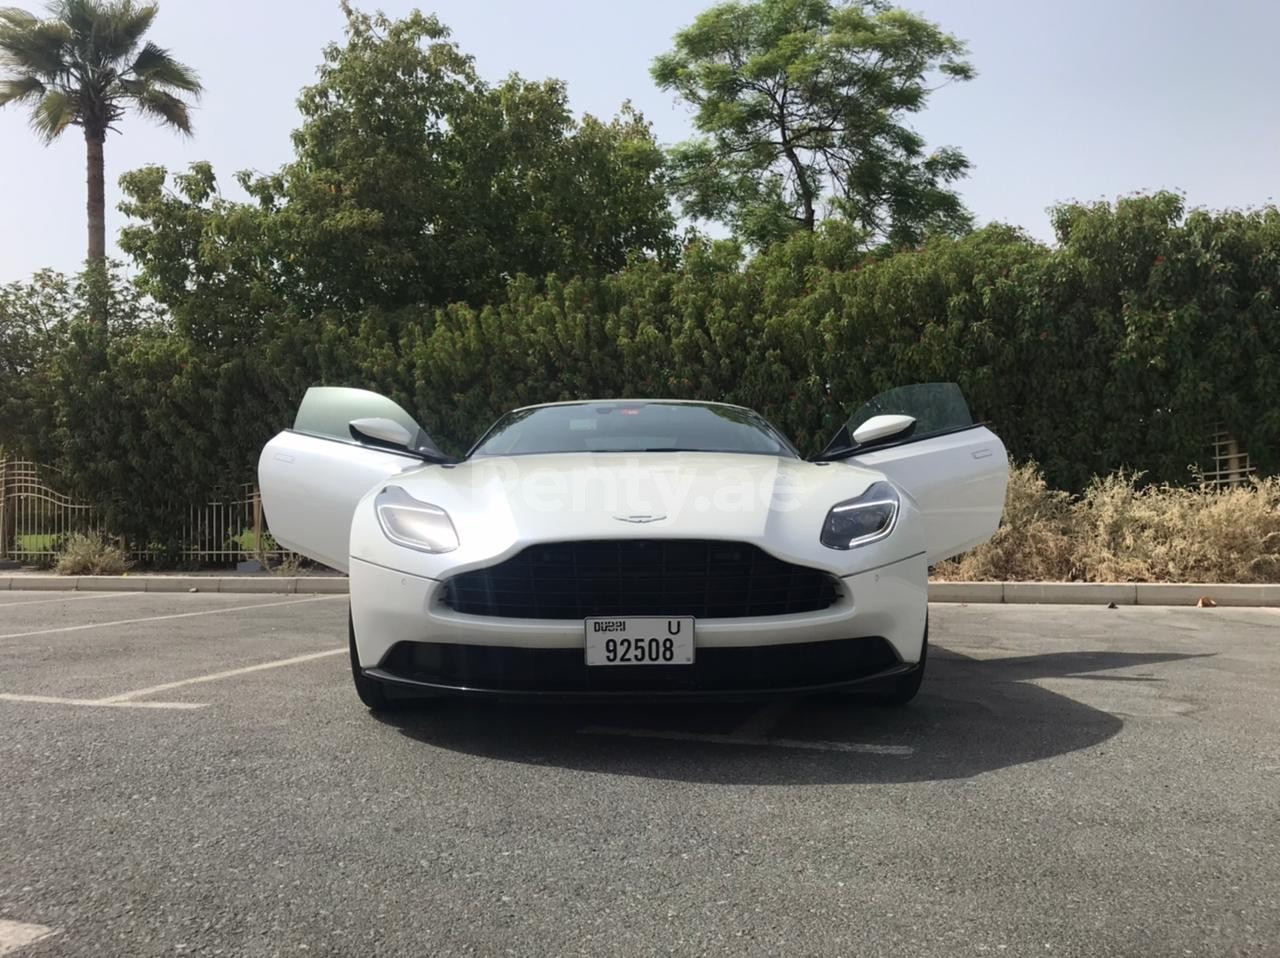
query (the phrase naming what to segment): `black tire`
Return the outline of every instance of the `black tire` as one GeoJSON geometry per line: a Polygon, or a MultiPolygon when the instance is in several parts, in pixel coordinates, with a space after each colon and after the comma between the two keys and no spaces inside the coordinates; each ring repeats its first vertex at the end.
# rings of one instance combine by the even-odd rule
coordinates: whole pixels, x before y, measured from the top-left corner
{"type": "Polygon", "coordinates": [[[363,704],[373,712],[383,712],[392,709],[395,703],[388,697],[385,687],[382,683],[365,675],[360,668],[355,639],[353,621],[349,611],[349,650],[353,679],[357,694],[363,704]]]}
{"type": "Polygon", "coordinates": [[[925,671],[928,647],[928,621],[926,617],[926,622],[920,659],[916,667],[909,672],[898,677],[892,689],[876,696],[875,701],[878,705],[889,707],[901,707],[910,702],[917,694],[921,686],[925,671]]]}

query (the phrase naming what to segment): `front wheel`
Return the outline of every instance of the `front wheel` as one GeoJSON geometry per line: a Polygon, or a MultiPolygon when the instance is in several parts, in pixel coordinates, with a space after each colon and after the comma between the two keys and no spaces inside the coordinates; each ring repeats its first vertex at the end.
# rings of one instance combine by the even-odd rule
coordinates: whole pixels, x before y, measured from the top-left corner
{"type": "Polygon", "coordinates": [[[382,683],[365,675],[360,667],[355,639],[353,620],[349,610],[349,652],[354,683],[358,697],[365,706],[374,712],[387,711],[393,707],[393,703],[387,695],[386,689],[382,683]]]}
{"type": "Polygon", "coordinates": [[[893,707],[904,706],[914,698],[920,689],[925,671],[928,647],[928,622],[927,617],[919,662],[911,671],[898,677],[890,690],[876,696],[874,701],[879,705],[893,707]]]}

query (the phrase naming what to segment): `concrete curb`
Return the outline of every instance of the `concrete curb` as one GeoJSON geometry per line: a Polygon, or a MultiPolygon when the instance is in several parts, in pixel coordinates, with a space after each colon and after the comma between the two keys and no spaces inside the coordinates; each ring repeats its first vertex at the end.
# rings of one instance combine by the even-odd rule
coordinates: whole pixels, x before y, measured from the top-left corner
{"type": "MultiPolygon", "coordinates": [[[[1092,604],[1194,606],[1200,598],[1207,597],[1220,606],[1280,607],[1280,584],[1092,583],[1066,582],[966,582],[936,581],[929,584],[929,601],[943,603],[988,604],[1092,604]]],[[[0,578],[0,591],[11,590],[185,593],[194,590],[199,593],[256,594],[347,594],[349,582],[345,576],[183,576],[139,575],[117,576],[66,576],[24,574],[0,578]]]]}
{"type": "Polygon", "coordinates": [[[348,588],[346,576],[193,576],[171,575],[81,576],[25,575],[0,577],[0,591],[11,590],[176,593],[279,594],[347,594],[348,588]]]}
{"type": "Polygon", "coordinates": [[[1114,601],[1117,605],[1136,605],[1136,589],[1134,584],[1087,583],[1009,582],[1003,584],[1003,599],[1004,603],[1063,604],[1106,604],[1114,601]]]}
{"type": "Polygon", "coordinates": [[[1022,582],[929,582],[929,598],[931,602],[952,603],[1065,604],[1130,605],[1194,606],[1203,597],[1210,599],[1218,606],[1243,606],[1247,607],[1280,606],[1280,584],[1138,583],[1022,582]]]}

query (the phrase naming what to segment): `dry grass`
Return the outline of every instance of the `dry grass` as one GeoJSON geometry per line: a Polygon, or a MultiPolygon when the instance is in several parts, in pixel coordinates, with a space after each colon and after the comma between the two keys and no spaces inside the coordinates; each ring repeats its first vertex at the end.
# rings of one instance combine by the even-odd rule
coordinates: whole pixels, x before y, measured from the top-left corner
{"type": "Polygon", "coordinates": [[[269,567],[269,571],[273,574],[285,577],[297,577],[302,569],[304,560],[301,556],[294,554],[286,554],[274,565],[269,567]]]}
{"type": "Polygon", "coordinates": [[[128,570],[132,564],[123,551],[99,535],[71,534],[65,541],[54,566],[54,571],[61,575],[119,575],[128,570]]]}
{"type": "Polygon", "coordinates": [[[1157,485],[1139,486],[1136,475],[1121,473],[1098,479],[1078,498],[1048,487],[1034,462],[1011,469],[1004,519],[993,540],[932,570],[937,578],[963,580],[1043,580],[1133,582],[1280,582],[1280,478],[1271,478],[1221,491],[1157,485]]]}

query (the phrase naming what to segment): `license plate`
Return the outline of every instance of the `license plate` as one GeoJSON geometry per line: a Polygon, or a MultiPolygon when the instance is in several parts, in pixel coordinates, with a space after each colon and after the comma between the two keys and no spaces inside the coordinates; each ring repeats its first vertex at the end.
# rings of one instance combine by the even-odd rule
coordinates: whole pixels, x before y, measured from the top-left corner
{"type": "Polygon", "coordinates": [[[620,618],[589,618],[584,620],[587,666],[639,665],[688,665],[694,662],[694,617],[636,617],[620,618]]]}

